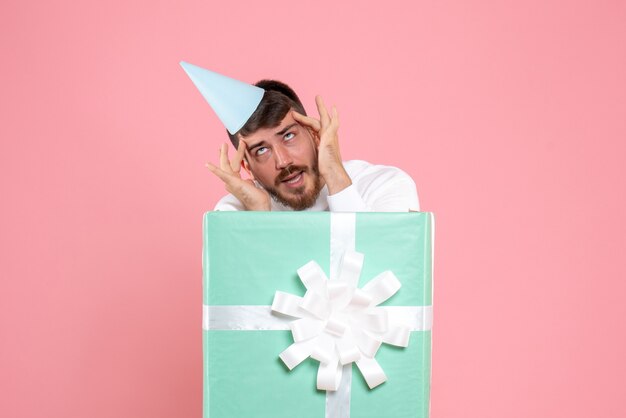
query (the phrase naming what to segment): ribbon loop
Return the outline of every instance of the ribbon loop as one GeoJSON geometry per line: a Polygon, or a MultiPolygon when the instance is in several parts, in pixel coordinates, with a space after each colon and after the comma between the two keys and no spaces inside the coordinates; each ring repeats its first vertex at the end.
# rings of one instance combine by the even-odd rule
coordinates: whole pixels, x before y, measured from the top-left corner
{"type": "Polygon", "coordinates": [[[354,310],[352,309],[360,309],[362,310],[366,308],[370,305],[372,301],[372,297],[370,296],[362,290],[357,288],[354,292],[351,300],[346,309],[354,310]]]}
{"type": "Polygon", "coordinates": [[[306,292],[300,307],[310,313],[321,319],[325,319],[329,316],[330,312],[329,311],[330,307],[327,299],[316,293],[310,290],[306,292]]]}
{"type": "Polygon", "coordinates": [[[321,390],[336,391],[341,379],[342,367],[353,362],[357,364],[370,388],[376,387],[387,379],[384,372],[374,357],[383,342],[402,347],[407,347],[410,332],[409,328],[390,319],[386,307],[376,307],[395,294],[401,288],[401,283],[391,271],[386,271],[373,278],[361,289],[357,288],[364,260],[363,254],[345,250],[338,274],[329,280],[319,265],[315,261],[311,261],[298,269],[298,275],[307,289],[304,298],[277,291],[272,306],[273,311],[298,318],[289,324],[295,342],[279,355],[290,370],[309,356],[320,362],[317,378],[317,388],[321,390]]]}
{"type": "Polygon", "coordinates": [[[327,322],[325,330],[329,333],[338,337],[341,337],[344,333],[347,327],[345,323],[336,319],[332,317],[327,321],[327,322]]]}
{"type": "Polygon", "coordinates": [[[300,317],[302,313],[300,306],[302,303],[302,299],[301,297],[284,292],[280,291],[276,291],[275,294],[274,299],[271,306],[271,310],[282,314],[294,317],[300,317]]]}
{"type": "Polygon", "coordinates": [[[395,345],[393,346],[407,347],[409,342],[410,332],[410,328],[403,326],[394,326],[383,336],[382,341],[388,344],[395,345]]]}
{"type": "Polygon", "coordinates": [[[395,294],[400,288],[401,284],[394,274],[390,271],[385,271],[372,279],[368,283],[363,286],[363,291],[367,293],[372,299],[372,304],[375,306],[385,301],[395,294]]]}
{"type": "Polygon", "coordinates": [[[357,337],[357,344],[362,353],[367,357],[374,358],[382,342],[382,340],[374,337],[370,335],[365,332],[361,332],[357,337]]]}
{"type": "Polygon", "coordinates": [[[309,340],[307,341],[294,343],[282,352],[279,356],[286,366],[291,370],[298,365],[303,361],[310,356],[315,346],[315,340],[309,340]]]}
{"type": "Polygon", "coordinates": [[[326,293],[326,287],[328,280],[324,272],[319,265],[319,264],[312,260],[297,270],[298,275],[305,286],[308,290],[312,290],[318,293],[325,295],[326,293]]]}
{"type": "Polygon", "coordinates": [[[289,325],[295,342],[300,342],[314,337],[320,334],[320,332],[323,327],[323,323],[322,321],[310,318],[302,318],[295,321],[290,322],[289,325]]]}
{"type": "Polygon", "coordinates": [[[343,256],[338,279],[345,283],[353,288],[357,288],[362,268],[364,257],[362,253],[351,251],[346,251],[343,256]]]}
{"type": "Polygon", "coordinates": [[[341,379],[342,371],[342,366],[338,362],[336,358],[333,358],[330,362],[326,363],[321,363],[318,369],[317,382],[317,388],[321,390],[336,391],[339,385],[341,379]]]}
{"type": "Polygon", "coordinates": [[[383,370],[379,364],[376,360],[372,358],[363,357],[355,363],[365,379],[368,386],[371,389],[385,382],[387,378],[383,370]]]}
{"type": "Polygon", "coordinates": [[[345,365],[356,361],[361,358],[361,353],[358,347],[354,342],[353,338],[344,337],[336,341],[337,350],[339,354],[339,360],[342,365],[345,365]]]}
{"type": "Polygon", "coordinates": [[[318,361],[323,364],[331,362],[334,356],[334,347],[332,338],[326,334],[322,334],[318,337],[318,341],[311,354],[311,358],[318,361]]]}

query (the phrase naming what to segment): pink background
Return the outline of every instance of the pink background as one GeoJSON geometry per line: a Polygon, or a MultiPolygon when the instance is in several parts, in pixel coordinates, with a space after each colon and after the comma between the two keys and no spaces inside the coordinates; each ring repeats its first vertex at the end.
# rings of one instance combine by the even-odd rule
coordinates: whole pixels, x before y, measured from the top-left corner
{"type": "Polygon", "coordinates": [[[250,82],[269,76],[291,83],[314,114],[313,97],[318,93],[340,110],[342,156],[403,167],[416,181],[423,210],[436,212],[437,243],[432,401],[432,417],[626,417],[625,377],[626,207],[626,3],[617,1],[455,1],[383,2],[374,7],[336,2],[177,2],[155,1],[43,2],[4,0],[0,6],[0,173],[0,417],[201,417],[201,217],[225,191],[203,166],[214,160],[226,133],[178,64],[181,59],[250,82]]]}

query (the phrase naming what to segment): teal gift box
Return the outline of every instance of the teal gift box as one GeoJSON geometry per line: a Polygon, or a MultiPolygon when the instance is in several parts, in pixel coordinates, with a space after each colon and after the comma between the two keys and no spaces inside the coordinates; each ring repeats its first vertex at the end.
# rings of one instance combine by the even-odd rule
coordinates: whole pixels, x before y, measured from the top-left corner
{"type": "Polygon", "coordinates": [[[374,418],[429,417],[431,355],[433,218],[429,212],[336,214],[328,212],[207,212],[203,224],[203,352],[204,378],[203,409],[205,418],[294,418],[374,418]],[[421,319],[425,329],[411,332],[408,346],[404,347],[382,344],[375,357],[386,375],[387,381],[371,390],[356,366],[352,364],[351,383],[342,399],[329,402],[327,391],[316,389],[316,379],[320,362],[309,357],[290,371],[278,355],[294,343],[288,324],[293,318],[272,314],[278,322],[284,322],[282,329],[248,326],[249,316],[261,309],[269,310],[277,290],[304,297],[306,289],[296,271],[313,259],[330,278],[338,257],[337,251],[347,247],[363,254],[359,288],[384,271],[391,270],[402,287],[379,306],[396,307],[418,307],[429,314],[421,319]],[[231,312],[227,325],[216,325],[216,312],[231,312]]]}

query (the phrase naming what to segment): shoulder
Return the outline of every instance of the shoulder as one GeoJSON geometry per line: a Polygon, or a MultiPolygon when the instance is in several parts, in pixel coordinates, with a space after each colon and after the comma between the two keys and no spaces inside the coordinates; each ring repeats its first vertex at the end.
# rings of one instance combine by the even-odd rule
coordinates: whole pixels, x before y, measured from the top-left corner
{"type": "Polygon", "coordinates": [[[354,183],[367,185],[372,184],[392,183],[393,184],[405,183],[415,188],[415,184],[412,178],[405,172],[397,167],[372,164],[368,162],[360,160],[344,161],[344,166],[348,174],[354,183]]]}
{"type": "Polygon", "coordinates": [[[383,165],[372,164],[368,162],[359,160],[350,161],[344,162],[344,166],[358,192],[369,205],[374,209],[384,211],[389,209],[394,210],[419,210],[419,200],[416,185],[412,178],[404,171],[396,167],[383,165]]]}
{"type": "Polygon", "coordinates": [[[227,195],[221,198],[214,207],[214,211],[243,211],[246,209],[243,205],[235,196],[231,194],[227,194],[227,195]]]}

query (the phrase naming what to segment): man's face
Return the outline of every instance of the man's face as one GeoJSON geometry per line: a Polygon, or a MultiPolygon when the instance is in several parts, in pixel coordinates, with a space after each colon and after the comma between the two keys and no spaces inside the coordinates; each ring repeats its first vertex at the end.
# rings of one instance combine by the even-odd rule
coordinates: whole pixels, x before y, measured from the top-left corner
{"type": "Polygon", "coordinates": [[[317,143],[310,131],[296,122],[289,111],[277,127],[260,129],[244,138],[247,148],[247,168],[255,179],[268,191],[272,197],[280,202],[297,210],[305,209],[313,205],[323,185],[319,173],[317,159],[317,143]]]}

